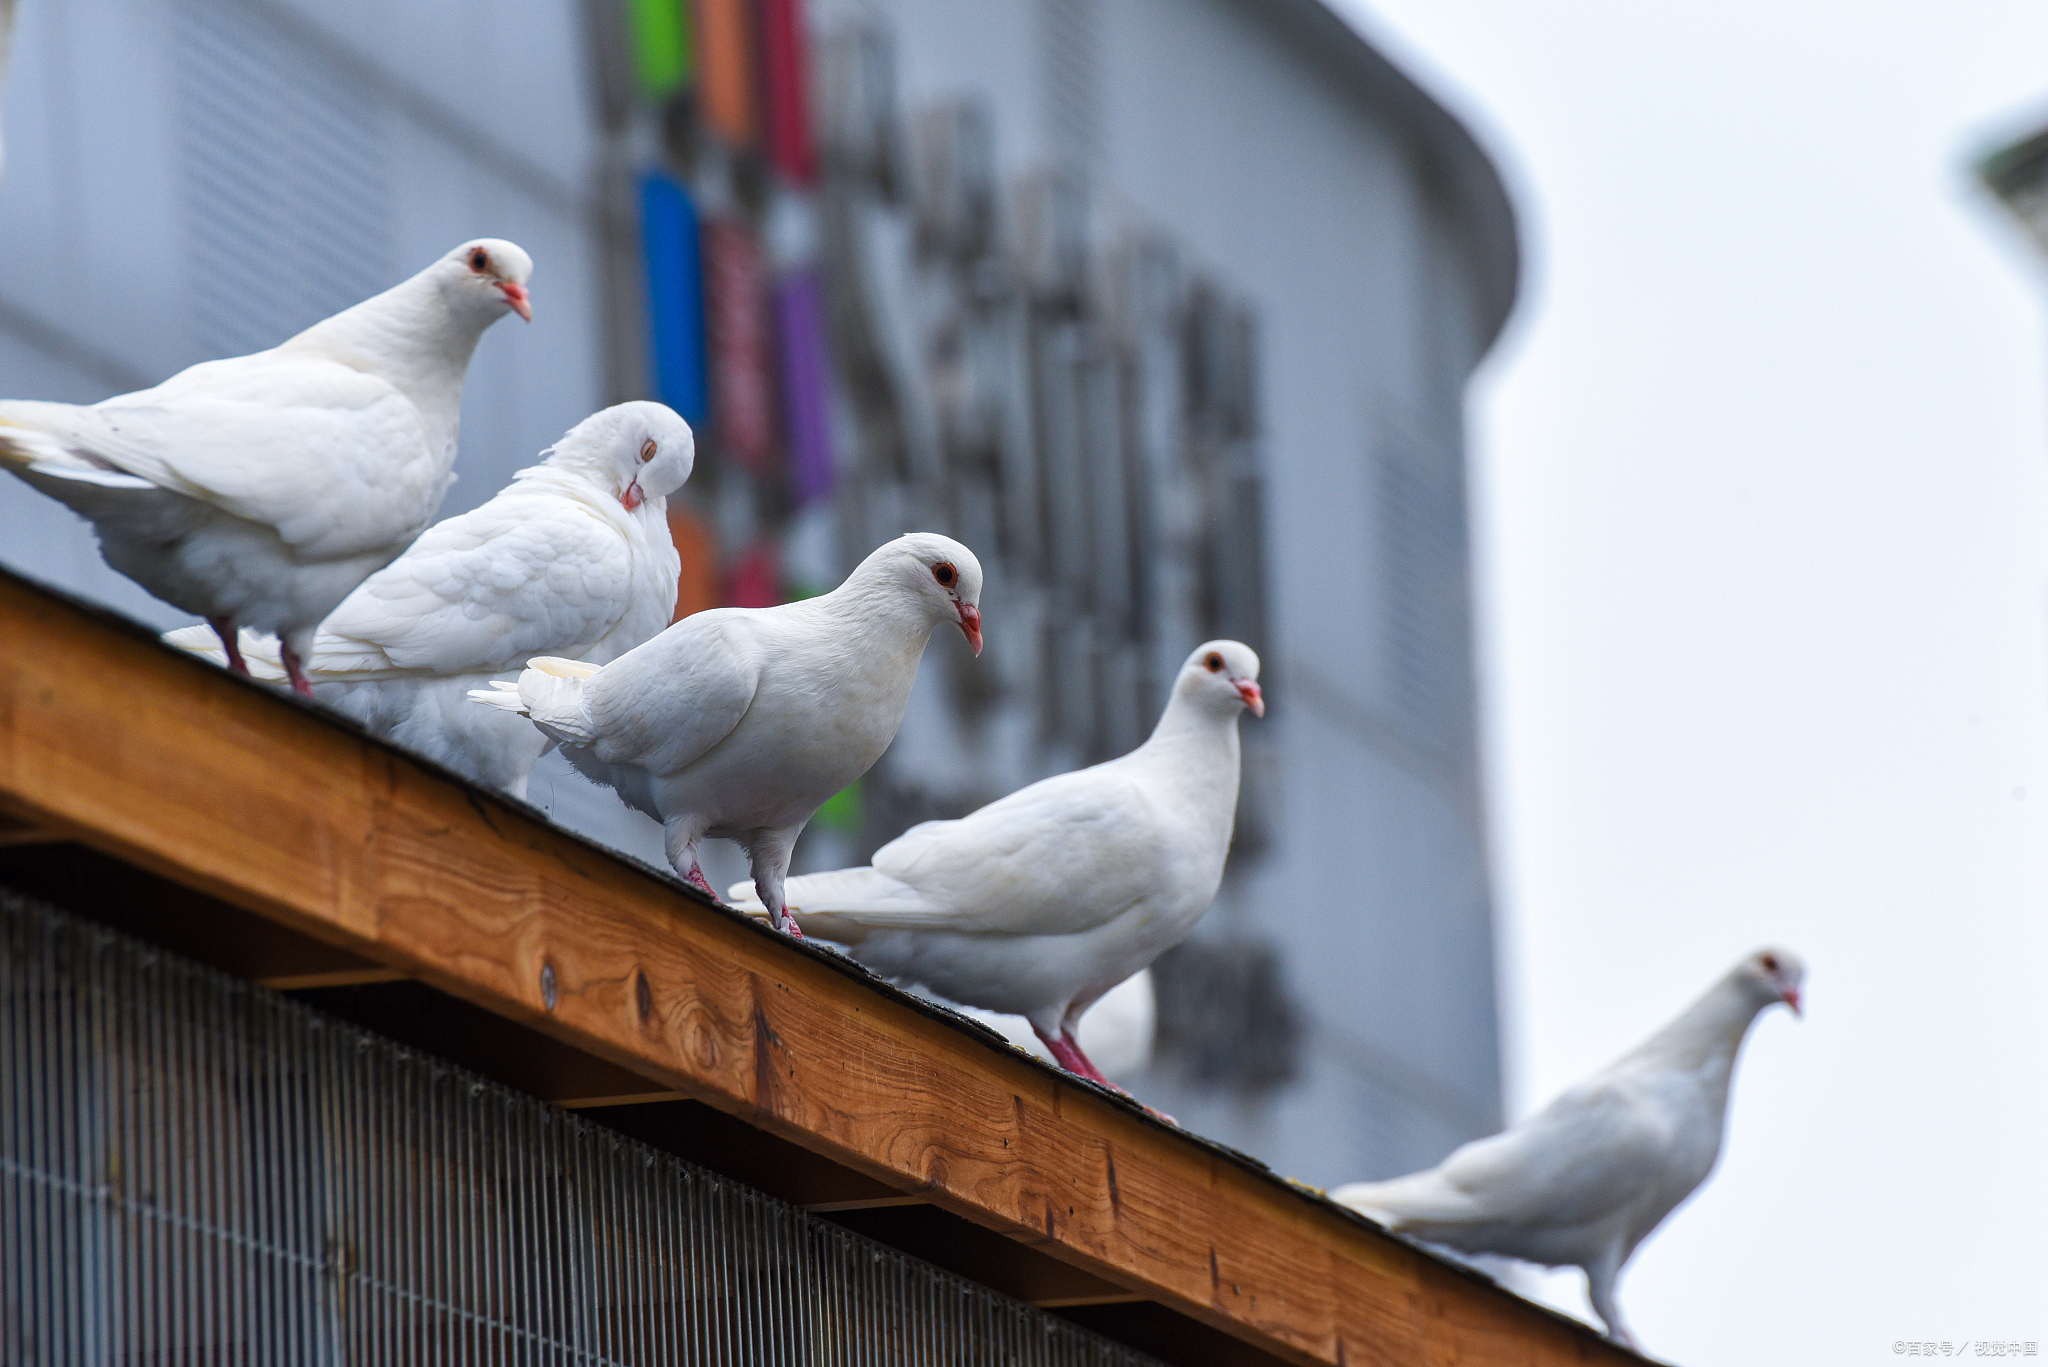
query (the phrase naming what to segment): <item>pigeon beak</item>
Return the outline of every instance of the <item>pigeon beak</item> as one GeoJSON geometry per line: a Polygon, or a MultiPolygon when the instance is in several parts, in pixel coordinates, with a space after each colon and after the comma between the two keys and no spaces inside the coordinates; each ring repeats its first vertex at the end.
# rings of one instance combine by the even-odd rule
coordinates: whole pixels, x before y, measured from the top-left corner
{"type": "Polygon", "coordinates": [[[981,629],[981,616],[976,606],[962,602],[956,602],[960,626],[973,652],[977,656],[982,652],[983,640],[981,629]]]}
{"type": "Polygon", "coordinates": [[[1784,990],[1782,998],[1795,1015],[1803,1019],[1803,1010],[1801,992],[1796,988],[1784,990]]]}
{"type": "Polygon", "coordinates": [[[644,501],[644,496],[639,486],[637,476],[623,492],[620,499],[623,507],[628,511],[636,510],[644,501]]]}
{"type": "Polygon", "coordinates": [[[499,282],[497,286],[513,310],[519,314],[524,321],[531,322],[532,314],[529,294],[523,286],[515,282],[499,282]]]}
{"type": "Polygon", "coordinates": [[[1257,683],[1247,679],[1233,680],[1235,687],[1245,704],[1256,717],[1262,718],[1265,710],[1261,688],[1257,683]]]}

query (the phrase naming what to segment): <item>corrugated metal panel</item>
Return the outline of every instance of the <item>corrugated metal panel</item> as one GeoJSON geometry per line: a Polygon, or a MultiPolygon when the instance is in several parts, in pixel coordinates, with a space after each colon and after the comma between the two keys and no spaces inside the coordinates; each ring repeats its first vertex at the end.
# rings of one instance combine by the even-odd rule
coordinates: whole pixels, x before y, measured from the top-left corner
{"type": "Polygon", "coordinates": [[[1430,441],[1391,416],[1383,419],[1377,462],[1377,514],[1382,565],[1380,580],[1385,587],[1388,696],[1417,740],[1454,758],[1469,755],[1474,745],[1469,566],[1463,465],[1445,457],[1445,444],[1430,441]]]}
{"type": "Polygon", "coordinates": [[[0,891],[0,1362],[12,1367],[113,1363],[384,1364],[988,1364],[997,1367],[1142,1367],[1152,1360],[653,1149],[269,993],[0,891]]]}
{"type": "Polygon", "coordinates": [[[394,283],[389,186],[380,103],[369,99],[345,71],[253,10],[212,0],[178,0],[172,30],[183,164],[179,178],[192,294],[193,341],[203,357],[243,354],[267,348],[394,283]]]}

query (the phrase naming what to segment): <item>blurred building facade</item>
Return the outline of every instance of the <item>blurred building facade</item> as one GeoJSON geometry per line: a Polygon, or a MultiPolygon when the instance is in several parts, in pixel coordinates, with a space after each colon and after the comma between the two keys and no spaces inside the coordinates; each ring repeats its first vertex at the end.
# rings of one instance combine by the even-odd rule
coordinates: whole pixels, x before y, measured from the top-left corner
{"type": "MultiPolygon", "coordinates": [[[[495,327],[472,367],[452,512],[479,502],[564,429],[602,403],[654,394],[682,410],[700,431],[700,471],[671,513],[687,566],[679,608],[765,603],[827,587],[872,546],[908,528],[948,530],[978,550],[988,571],[985,656],[936,638],[900,740],[873,774],[823,813],[798,855],[811,868],[859,859],[916,820],[961,813],[1035,778],[1126,751],[1148,732],[1176,666],[1203,638],[1239,636],[1265,657],[1270,714],[1242,724],[1248,756],[1238,842],[1224,894],[1194,940],[1159,965],[1159,1045],[1138,1094],[1201,1131],[1317,1183],[1407,1170],[1500,1121],[1490,897],[1474,709],[1461,391],[1513,304],[1517,267],[1513,214],[1495,171],[1464,129],[1315,0],[811,0],[524,0],[492,6],[321,6],[290,0],[26,0],[6,103],[8,166],[0,194],[0,393],[84,401],[148,384],[195,360],[265,347],[480,233],[511,237],[534,253],[536,323],[495,327]]],[[[179,620],[107,570],[70,516],[10,481],[0,485],[0,559],[166,626],[179,620]]],[[[658,859],[653,830],[557,768],[535,790],[563,818],[658,859]]]]}

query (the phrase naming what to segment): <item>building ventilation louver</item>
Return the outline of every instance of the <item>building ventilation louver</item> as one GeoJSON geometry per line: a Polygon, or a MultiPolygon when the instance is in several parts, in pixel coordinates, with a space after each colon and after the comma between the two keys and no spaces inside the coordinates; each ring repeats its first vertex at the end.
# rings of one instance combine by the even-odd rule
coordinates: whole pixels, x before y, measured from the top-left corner
{"type": "Polygon", "coordinates": [[[395,283],[382,109],[320,54],[281,30],[256,8],[210,0],[184,0],[172,10],[186,256],[193,294],[193,342],[202,358],[245,354],[267,348],[395,283]]]}

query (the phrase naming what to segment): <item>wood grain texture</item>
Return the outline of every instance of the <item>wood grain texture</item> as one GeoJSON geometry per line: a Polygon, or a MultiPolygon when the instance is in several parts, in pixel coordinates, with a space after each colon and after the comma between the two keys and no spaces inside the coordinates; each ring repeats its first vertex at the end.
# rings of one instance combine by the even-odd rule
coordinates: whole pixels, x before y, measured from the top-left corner
{"type": "MultiPolygon", "coordinates": [[[[1636,1361],[1592,1334],[1418,1253],[1275,1178],[1157,1124],[1130,1107],[933,1016],[826,961],[554,828],[529,810],[468,788],[293,701],[241,683],[20,580],[0,580],[0,813],[18,824],[54,830],[597,1055],[656,1092],[692,1097],[844,1166],[1047,1253],[1085,1273],[1301,1363],[1542,1364],[1636,1361]]],[[[608,1099],[633,1092],[609,1078],[584,1095],[608,1099]]]]}

